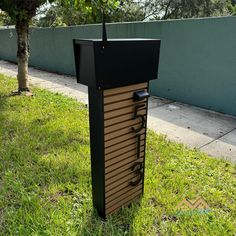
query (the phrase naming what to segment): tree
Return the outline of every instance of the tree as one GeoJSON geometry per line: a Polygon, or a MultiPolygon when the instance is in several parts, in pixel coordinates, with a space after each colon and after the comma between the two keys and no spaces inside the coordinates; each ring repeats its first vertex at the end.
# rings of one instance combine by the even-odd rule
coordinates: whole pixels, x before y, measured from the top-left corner
{"type": "MultiPolygon", "coordinates": [[[[54,0],[0,0],[0,10],[6,12],[11,19],[15,24],[17,35],[17,48],[18,68],[18,72],[17,76],[18,82],[18,89],[17,93],[20,94],[25,91],[27,92],[30,91],[29,85],[28,74],[29,45],[29,25],[32,19],[36,14],[37,9],[44,4],[50,2],[51,4],[54,0]]],[[[115,0],[56,0],[62,2],[61,4],[73,6],[78,9],[81,4],[86,4],[87,9],[92,9],[90,8],[94,5],[104,9],[109,9],[118,6],[120,2],[115,0]]]]}
{"type": "Polygon", "coordinates": [[[12,21],[14,21],[17,34],[17,43],[18,73],[17,78],[18,80],[18,93],[25,91],[29,91],[28,70],[29,47],[29,25],[31,20],[36,14],[37,7],[38,8],[48,0],[0,0],[0,9],[4,11],[8,14],[12,21]]]}

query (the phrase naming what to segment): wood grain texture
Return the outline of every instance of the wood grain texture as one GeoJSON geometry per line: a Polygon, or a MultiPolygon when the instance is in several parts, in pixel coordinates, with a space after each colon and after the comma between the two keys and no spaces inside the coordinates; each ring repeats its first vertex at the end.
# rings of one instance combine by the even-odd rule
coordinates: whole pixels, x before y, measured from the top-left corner
{"type": "Polygon", "coordinates": [[[116,181],[117,182],[121,179],[126,178],[124,177],[129,176],[129,180],[133,178],[135,175],[136,177],[136,174],[134,170],[133,172],[130,168],[128,171],[122,172],[121,172],[113,177],[109,178],[105,180],[105,183],[107,189],[110,189],[108,188],[107,188],[108,186],[113,184],[116,185],[116,181]]]}
{"type": "MultiPolygon", "coordinates": [[[[111,190],[107,192],[106,193],[106,201],[108,201],[117,197],[118,196],[122,195],[128,191],[129,191],[137,187],[136,185],[135,187],[130,185],[130,181],[133,180],[137,180],[138,177],[136,177],[134,178],[129,181],[127,181],[111,190]]],[[[142,181],[139,183],[142,184],[142,181]]]]}
{"type": "Polygon", "coordinates": [[[132,128],[138,129],[141,125],[141,123],[134,125],[123,128],[121,128],[121,129],[108,134],[105,134],[105,141],[107,141],[117,138],[119,136],[121,136],[127,134],[131,132],[133,133],[132,128]]]}
{"type": "Polygon", "coordinates": [[[131,126],[136,125],[141,123],[140,121],[135,119],[130,119],[132,120],[127,120],[127,121],[116,124],[114,124],[111,126],[105,127],[104,130],[104,134],[109,134],[116,131],[122,129],[122,128],[133,127],[131,126]]]}
{"type": "Polygon", "coordinates": [[[126,192],[124,191],[123,193],[119,192],[118,193],[113,195],[109,198],[106,199],[106,207],[108,208],[116,204],[124,199],[125,199],[131,195],[141,190],[142,190],[142,184],[139,185],[134,188],[126,190],[126,192]]]}
{"type": "Polygon", "coordinates": [[[136,175],[135,171],[130,171],[129,174],[126,175],[120,178],[115,178],[116,181],[107,181],[107,186],[106,184],[105,191],[107,192],[113,189],[118,186],[119,186],[125,182],[129,182],[131,180],[135,180],[133,179],[137,178],[137,173],[136,175]]]}
{"type": "MultiPolygon", "coordinates": [[[[132,138],[136,138],[136,133],[135,133],[131,131],[128,132],[130,133],[124,133],[126,134],[116,137],[117,136],[113,136],[113,138],[105,142],[105,148],[109,147],[113,145],[115,145],[119,143],[132,138]]],[[[143,134],[146,132],[142,131],[141,134],[143,134]]]]}
{"type": "MultiPolygon", "coordinates": [[[[105,174],[109,173],[117,169],[118,169],[123,166],[131,162],[133,162],[137,160],[137,155],[135,155],[137,154],[133,155],[129,157],[124,159],[117,162],[112,165],[109,166],[105,168],[105,174]]],[[[143,158],[144,157],[143,153],[141,153],[140,156],[140,158],[143,158]]]]}
{"type": "MultiPolygon", "coordinates": [[[[133,116],[134,108],[136,106],[131,106],[127,107],[123,107],[119,109],[117,109],[113,111],[106,112],[104,113],[104,117],[105,121],[106,121],[112,118],[117,118],[123,115],[123,116],[126,115],[131,115],[126,117],[129,117],[125,119],[121,118],[120,119],[117,123],[123,121],[121,120],[126,120],[133,119],[134,114],[133,116]]],[[[145,105],[144,107],[139,109],[139,114],[146,114],[146,103],[143,105],[145,105]],[[142,109],[143,113],[141,111],[142,109]]],[[[110,123],[108,123],[106,122],[105,127],[110,123]]],[[[113,125],[113,124],[117,122],[112,122],[111,124],[113,125]]]]}
{"type": "MultiPolygon", "coordinates": [[[[133,155],[138,152],[137,151],[136,143],[133,144],[135,145],[130,145],[125,148],[122,148],[114,152],[110,153],[106,155],[105,156],[105,161],[108,161],[119,156],[120,155],[127,154],[130,150],[130,155],[133,155]]],[[[144,151],[144,146],[142,146],[141,145],[140,152],[144,151]]]]}
{"type": "MultiPolygon", "coordinates": [[[[129,99],[133,99],[133,89],[132,91],[124,92],[120,94],[115,94],[105,97],[104,102],[105,106],[107,104],[116,102],[125,100],[129,99]]],[[[143,90],[147,91],[146,86],[146,84],[143,88],[143,90]]]]}
{"type": "MultiPolygon", "coordinates": [[[[119,162],[120,164],[123,160],[127,160],[129,157],[134,156],[135,156],[136,159],[137,157],[137,148],[133,149],[132,151],[128,152],[125,153],[116,157],[105,162],[105,168],[109,167],[109,166],[117,164],[119,162]]],[[[145,153],[143,152],[144,151],[140,152],[140,156],[141,156],[145,153]]],[[[143,146],[144,145],[144,141],[142,141],[143,146]]],[[[143,148],[140,150],[144,150],[143,148]]]]}
{"type": "MultiPolygon", "coordinates": [[[[110,118],[112,119],[105,120],[104,128],[105,126],[105,128],[111,126],[112,126],[119,123],[126,122],[131,121],[129,120],[134,120],[134,108],[133,106],[130,112],[131,113],[128,113],[122,114],[122,112],[118,112],[117,116],[110,118]]],[[[144,108],[142,109],[140,109],[139,112],[140,115],[145,115],[146,117],[146,109],[144,108]]],[[[106,113],[103,115],[106,116],[106,113]]]]}
{"type": "Polygon", "coordinates": [[[148,85],[146,82],[144,83],[136,84],[122,87],[111,89],[105,90],[104,92],[104,96],[105,98],[109,96],[113,96],[114,95],[123,93],[133,91],[145,89],[147,89],[148,85]]]}
{"type": "Polygon", "coordinates": [[[121,173],[122,172],[127,173],[127,174],[131,172],[129,171],[131,171],[134,164],[135,163],[131,162],[127,164],[126,165],[114,170],[114,171],[111,172],[106,174],[105,177],[105,179],[108,179],[117,175],[121,173]]]}
{"type": "MultiPolygon", "coordinates": [[[[124,153],[125,148],[129,148],[127,149],[132,150],[130,149],[132,146],[133,150],[137,145],[137,140],[136,140],[132,138],[130,139],[129,139],[125,141],[114,145],[105,149],[105,155],[108,157],[108,154],[111,154],[111,156],[115,157],[115,152],[119,152],[117,154],[117,156],[121,154],[122,153],[124,153]]],[[[141,137],[141,141],[144,140],[145,135],[142,135],[141,137]]],[[[107,158],[106,158],[107,161],[109,159],[107,158]]]]}
{"type": "MultiPolygon", "coordinates": [[[[125,100],[118,102],[111,103],[107,105],[105,105],[104,110],[105,114],[106,112],[110,112],[114,110],[119,110],[123,108],[129,107],[133,107],[135,105],[139,105],[137,104],[143,103],[143,101],[135,102],[134,103],[133,99],[127,99],[129,100],[125,100]]],[[[148,99],[143,100],[145,101],[148,99]]]]}
{"type": "Polygon", "coordinates": [[[112,206],[108,208],[106,208],[106,213],[107,215],[115,212],[119,210],[120,208],[130,204],[130,203],[134,201],[140,197],[142,193],[142,190],[140,190],[132,194],[128,197],[127,197],[121,201],[118,202],[112,206]]]}

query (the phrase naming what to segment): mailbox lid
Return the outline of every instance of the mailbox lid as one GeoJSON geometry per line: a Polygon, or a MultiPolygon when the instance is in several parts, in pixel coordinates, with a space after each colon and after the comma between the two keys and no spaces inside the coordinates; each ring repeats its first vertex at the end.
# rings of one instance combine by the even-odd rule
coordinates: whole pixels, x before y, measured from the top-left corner
{"type": "Polygon", "coordinates": [[[74,40],[75,58],[77,53],[76,66],[77,76],[78,82],[90,86],[100,89],[107,89],[144,82],[148,82],[150,80],[157,79],[160,47],[160,40],[154,39],[112,39],[107,41],[103,48],[101,39],[93,40],[74,40]]]}

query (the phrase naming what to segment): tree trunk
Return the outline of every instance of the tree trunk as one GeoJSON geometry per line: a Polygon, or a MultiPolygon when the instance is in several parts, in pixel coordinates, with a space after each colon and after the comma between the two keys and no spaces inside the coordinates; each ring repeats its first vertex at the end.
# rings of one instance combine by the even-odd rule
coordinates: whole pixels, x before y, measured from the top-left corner
{"type": "Polygon", "coordinates": [[[17,49],[18,67],[18,73],[17,77],[18,81],[18,92],[29,91],[28,69],[29,47],[29,21],[27,20],[23,20],[17,19],[16,23],[17,41],[18,51],[17,49]]]}

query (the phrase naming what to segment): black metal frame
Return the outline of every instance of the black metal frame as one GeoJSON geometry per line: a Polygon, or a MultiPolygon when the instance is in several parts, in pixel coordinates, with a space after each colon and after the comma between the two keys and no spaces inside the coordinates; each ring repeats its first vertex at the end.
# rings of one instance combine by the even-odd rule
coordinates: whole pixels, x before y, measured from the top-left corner
{"type": "Polygon", "coordinates": [[[105,219],[106,215],[105,214],[105,173],[104,150],[104,113],[103,96],[103,92],[89,87],[89,103],[90,125],[90,142],[91,158],[92,180],[93,206],[97,209],[98,213],[101,217],[105,219]]]}

